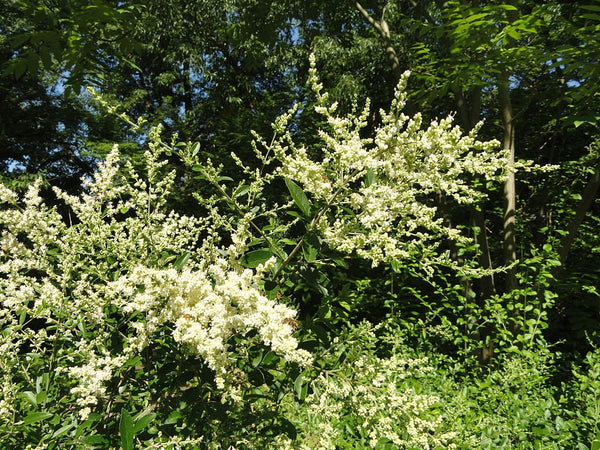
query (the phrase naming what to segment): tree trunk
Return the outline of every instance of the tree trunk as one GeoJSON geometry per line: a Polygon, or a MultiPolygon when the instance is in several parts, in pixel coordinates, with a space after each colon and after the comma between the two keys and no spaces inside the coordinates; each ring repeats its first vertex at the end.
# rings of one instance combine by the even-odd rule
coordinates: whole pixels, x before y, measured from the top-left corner
{"type": "Polygon", "coordinates": [[[385,18],[385,7],[383,10],[379,21],[375,20],[361,4],[360,2],[356,1],[355,5],[358,10],[363,16],[380,34],[383,40],[387,57],[391,67],[397,80],[399,80],[402,74],[399,58],[393,45],[388,24],[385,18]]]}
{"type": "MultiPolygon", "coordinates": [[[[500,74],[498,80],[498,91],[500,107],[502,115],[504,131],[503,136],[503,146],[507,154],[507,178],[504,186],[505,206],[503,225],[503,243],[505,264],[509,265],[516,261],[516,248],[515,225],[516,203],[516,192],[514,166],[515,158],[515,126],[509,88],[509,74],[506,68],[500,74]]],[[[507,270],[506,289],[507,293],[515,289],[517,285],[514,269],[507,270]]]]}

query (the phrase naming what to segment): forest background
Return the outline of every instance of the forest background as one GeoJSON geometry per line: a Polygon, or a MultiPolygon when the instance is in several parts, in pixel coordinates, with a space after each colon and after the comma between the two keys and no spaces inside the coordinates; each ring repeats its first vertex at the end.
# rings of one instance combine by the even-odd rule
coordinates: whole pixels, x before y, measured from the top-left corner
{"type": "MultiPolygon", "coordinates": [[[[302,1],[287,0],[1,1],[0,173],[2,184],[2,310],[0,444],[21,448],[282,448],[600,448],[600,211],[597,196],[600,180],[599,139],[600,1],[302,1]],[[245,326],[227,324],[218,354],[189,333],[202,320],[171,302],[195,289],[227,298],[226,313],[236,310],[245,326]],[[324,163],[349,147],[371,148],[382,140],[401,151],[402,176],[393,178],[382,159],[363,169],[350,161],[346,173],[324,163]],[[384,230],[365,223],[355,199],[387,183],[398,190],[384,230]],[[256,293],[255,307],[271,308],[260,320],[244,309],[241,291],[256,293]],[[496,145],[458,139],[448,116],[467,135],[496,145]],[[346,231],[346,238],[327,229],[326,217],[346,231]],[[284,332],[269,329],[275,311],[284,332]],[[302,175],[302,170],[320,178],[321,187],[302,175]],[[437,132],[432,151],[423,144],[437,132]],[[329,185],[336,197],[321,192],[329,185]]],[[[201,323],[213,330],[217,321],[213,315],[201,323]]]]}

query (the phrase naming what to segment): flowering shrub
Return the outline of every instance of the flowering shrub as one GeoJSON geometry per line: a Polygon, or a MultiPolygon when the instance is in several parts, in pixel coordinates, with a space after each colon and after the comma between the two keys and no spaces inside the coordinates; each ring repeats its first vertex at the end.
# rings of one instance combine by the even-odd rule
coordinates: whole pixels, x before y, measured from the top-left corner
{"type": "MultiPolygon", "coordinates": [[[[375,130],[374,138],[363,138],[362,133],[370,113],[368,102],[360,114],[341,117],[335,115],[336,104],[329,105],[327,93],[323,93],[313,63],[310,80],[317,102],[316,111],[326,119],[329,129],[321,130],[322,154],[312,158],[304,146],[296,144],[285,127],[295,110],[280,118],[275,127],[278,136],[271,144],[261,141],[271,156],[280,162],[277,173],[300,184],[313,202],[311,228],[317,229],[330,248],[370,260],[375,265],[411,258],[429,248],[429,255],[444,239],[461,239],[457,230],[446,225],[439,213],[436,198],[443,196],[460,204],[478,202],[485,194],[472,186],[472,178],[482,176],[491,181],[498,181],[504,177],[505,158],[496,141],[480,142],[475,137],[481,123],[465,136],[451,117],[433,122],[424,130],[420,113],[411,118],[401,112],[405,104],[408,72],[402,76],[389,112],[380,111],[381,125],[375,130]]],[[[265,165],[273,161],[264,157],[265,165]]],[[[308,212],[308,202],[303,208],[308,212]]]]}
{"type": "Polygon", "coordinates": [[[124,386],[119,380],[126,368],[139,362],[163,332],[170,332],[174,342],[201,358],[214,373],[217,386],[231,396],[239,395],[239,381],[234,380],[235,351],[231,347],[231,336],[257,330],[257,337],[247,338],[267,345],[287,360],[306,365],[312,360],[306,351],[298,349],[289,323],[297,313],[291,308],[268,299],[260,292],[261,275],[273,265],[273,260],[254,269],[244,268],[218,256],[216,231],[220,228],[220,217],[215,214],[199,219],[166,212],[164,206],[173,182],[173,173],[163,173],[159,146],[146,153],[146,177],[136,174],[128,163],[121,167],[117,149],[111,152],[92,180],[85,181],[86,193],[74,198],[56,190],[56,195],[70,207],[69,219],[78,223],[68,225],[57,209],[46,207],[39,194],[39,183],[31,186],[21,204],[16,194],[2,186],[1,197],[5,205],[0,221],[2,227],[0,292],[2,331],[0,361],[3,368],[0,420],[4,431],[3,442],[25,442],[24,429],[40,422],[53,423],[49,430],[63,430],[57,435],[39,436],[40,441],[69,434],[87,438],[76,430],[93,413],[109,408],[115,394],[108,387],[116,382],[122,395],[124,386]]]}
{"type": "MultiPolygon", "coordinates": [[[[2,398],[0,402],[0,441],[4,447],[17,444],[51,448],[92,445],[132,448],[134,442],[163,447],[188,445],[231,446],[293,440],[295,429],[280,411],[282,399],[293,389],[285,376],[290,369],[297,377],[301,367],[310,367],[313,357],[298,344],[296,311],[281,298],[295,274],[328,264],[331,256],[368,259],[374,266],[417,257],[425,269],[448,260],[438,244],[445,239],[466,240],[457,230],[448,226],[437,211],[436,198],[443,196],[458,203],[475,202],[484,195],[470,184],[472,177],[500,180],[505,160],[493,152],[497,143],[476,141],[474,131],[465,137],[448,117],[423,129],[420,115],[410,118],[401,113],[407,74],[403,77],[390,111],[381,113],[382,123],[371,140],[361,136],[369,114],[368,106],[358,115],[338,117],[318,83],[313,66],[310,76],[319,111],[330,127],[321,131],[322,155],[311,155],[295,141],[288,127],[296,108],[276,120],[271,144],[258,137],[255,151],[263,167],[254,170],[233,155],[247,176],[237,184],[221,174],[223,168],[197,159],[198,145],[163,144],[158,127],[150,132],[144,171],[138,171],[114,148],[91,179],[83,180],[84,190],[78,197],[54,190],[60,206],[48,207],[41,198],[39,182],[31,186],[23,198],[2,185],[0,272],[2,398]],[[202,217],[191,217],[168,210],[168,197],[175,186],[175,174],[167,169],[164,153],[177,153],[195,174],[213,185],[215,196],[198,198],[207,213],[202,217]],[[275,204],[265,193],[278,183],[286,186],[292,200],[275,204]]],[[[441,420],[435,413],[436,397],[418,393],[402,380],[427,371],[427,362],[398,356],[379,358],[366,346],[364,355],[357,355],[339,372],[317,371],[304,412],[322,414],[312,423],[324,448],[355,438],[371,447],[385,439],[399,446],[429,447],[449,443],[452,436],[434,434],[441,420]],[[339,414],[352,416],[357,432],[349,434],[339,427],[339,414]],[[395,419],[390,419],[388,408],[394,409],[395,419]]],[[[301,440],[310,445],[306,427],[301,440]]],[[[365,329],[366,342],[374,339],[365,329]]]]}
{"type": "Polygon", "coordinates": [[[415,358],[407,355],[401,345],[393,346],[389,357],[377,357],[377,348],[386,345],[384,340],[376,336],[374,328],[366,322],[356,326],[351,326],[347,333],[336,338],[327,353],[319,357],[319,362],[325,366],[311,384],[312,391],[301,406],[290,402],[291,415],[301,433],[296,444],[303,449],[364,448],[456,448],[452,443],[454,432],[440,433],[439,429],[444,417],[438,409],[441,399],[434,394],[420,392],[427,383],[427,374],[434,370],[425,358],[415,358]]]}

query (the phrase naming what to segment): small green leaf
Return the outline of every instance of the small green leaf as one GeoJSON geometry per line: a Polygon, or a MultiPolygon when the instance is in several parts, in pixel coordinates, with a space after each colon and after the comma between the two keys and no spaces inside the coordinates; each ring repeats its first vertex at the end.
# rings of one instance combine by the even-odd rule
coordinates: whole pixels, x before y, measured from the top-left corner
{"type": "Polygon", "coordinates": [[[131,416],[127,410],[123,408],[121,414],[120,422],[119,427],[121,446],[123,450],[133,450],[134,430],[133,420],[132,420],[131,416]]]}
{"type": "Polygon", "coordinates": [[[170,414],[164,422],[164,424],[166,424],[168,425],[177,423],[182,416],[182,414],[180,411],[176,410],[170,414]]]}
{"type": "Polygon", "coordinates": [[[189,259],[190,255],[189,251],[184,253],[177,258],[173,264],[173,266],[177,271],[181,271],[189,259]]]}
{"type": "Polygon", "coordinates": [[[259,265],[264,263],[268,260],[273,256],[272,250],[268,249],[260,249],[249,252],[243,256],[242,261],[243,265],[249,268],[255,268],[259,265]]]}
{"type": "Polygon", "coordinates": [[[86,436],[80,439],[80,441],[82,444],[99,446],[104,444],[104,445],[108,444],[106,438],[100,435],[89,435],[91,436],[86,436]]]}
{"type": "Polygon", "coordinates": [[[306,398],[308,387],[307,383],[305,383],[304,376],[304,372],[301,372],[295,380],[294,383],[294,388],[296,396],[299,400],[303,400],[306,398]]]}
{"type": "Polygon", "coordinates": [[[22,398],[29,402],[33,406],[37,407],[38,402],[37,404],[36,395],[31,391],[26,391],[18,394],[18,397],[22,398]]]}
{"type": "Polygon", "coordinates": [[[246,185],[242,185],[238,187],[233,194],[233,197],[236,198],[246,195],[250,190],[250,186],[246,185]]]}
{"type": "Polygon", "coordinates": [[[65,434],[75,426],[75,424],[71,424],[63,426],[54,432],[52,436],[53,439],[57,438],[64,435],[65,434]]]}
{"type": "Polygon", "coordinates": [[[308,233],[303,239],[303,244],[302,249],[304,257],[307,262],[314,262],[317,258],[318,252],[321,245],[320,239],[316,233],[308,233]]]}
{"type": "Polygon", "coordinates": [[[294,181],[286,178],[285,181],[287,187],[296,205],[300,210],[305,217],[310,217],[311,211],[311,204],[309,200],[304,192],[301,187],[297,185],[294,181]]]}
{"type": "Polygon", "coordinates": [[[365,177],[365,185],[366,187],[370,187],[372,185],[376,182],[376,177],[375,173],[372,169],[368,169],[366,174],[365,177]]]}
{"type": "Polygon", "coordinates": [[[512,38],[516,40],[518,40],[521,38],[521,34],[516,30],[513,28],[511,28],[507,30],[507,34],[512,38]]]}
{"type": "Polygon", "coordinates": [[[29,414],[23,419],[23,424],[26,425],[34,423],[45,420],[53,416],[53,414],[52,413],[44,412],[33,412],[29,414]]]}
{"type": "Polygon", "coordinates": [[[18,60],[17,62],[12,65],[12,70],[14,75],[17,80],[19,80],[27,70],[28,69],[28,65],[26,61],[22,60],[18,60]]]}
{"type": "Polygon", "coordinates": [[[347,311],[351,311],[351,308],[350,304],[345,301],[339,301],[338,303],[340,307],[341,307],[347,311]]]}
{"type": "Polygon", "coordinates": [[[600,12],[600,6],[592,5],[584,5],[580,6],[581,9],[585,9],[586,10],[600,12]]]}
{"type": "Polygon", "coordinates": [[[134,427],[134,434],[138,433],[148,426],[155,418],[157,414],[155,413],[148,413],[143,416],[139,417],[135,422],[134,427]]]}
{"type": "Polygon", "coordinates": [[[507,4],[500,4],[502,5],[498,5],[496,6],[500,9],[507,10],[517,11],[518,10],[515,6],[507,4]]]}
{"type": "Polygon", "coordinates": [[[36,403],[39,404],[44,402],[47,398],[47,393],[44,391],[40,391],[36,396],[36,403]]]}

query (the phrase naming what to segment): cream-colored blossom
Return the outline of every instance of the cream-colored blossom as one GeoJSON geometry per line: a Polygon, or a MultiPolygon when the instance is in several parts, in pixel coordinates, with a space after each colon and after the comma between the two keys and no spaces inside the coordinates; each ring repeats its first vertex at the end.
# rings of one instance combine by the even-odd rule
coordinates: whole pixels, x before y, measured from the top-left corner
{"type": "Polygon", "coordinates": [[[467,134],[454,124],[454,117],[448,116],[424,126],[422,116],[417,114],[411,118],[401,112],[406,102],[405,90],[410,73],[403,74],[397,88],[395,97],[389,111],[380,111],[381,125],[375,129],[373,138],[363,138],[363,131],[370,113],[369,103],[358,113],[342,116],[336,113],[336,104],[330,105],[318,79],[313,60],[310,71],[310,81],[317,100],[316,111],[326,119],[328,127],[319,131],[322,142],[321,154],[311,157],[305,147],[296,143],[284,127],[292,116],[284,115],[276,126],[279,134],[270,145],[260,141],[280,162],[277,173],[300,184],[308,196],[322,208],[314,225],[330,248],[369,259],[376,265],[400,260],[421,252],[425,246],[430,249],[423,259],[432,262],[435,258],[431,247],[442,239],[459,240],[463,238],[458,230],[447,227],[438,209],[441,198],[460,204],[477,202],[485,197],[485,192],[472,186],[472,179],[477,178],[487,181],[501,181],[505,175],[505,152],[499,150],[497,141],[482,142],[475,138],[481,123],[467,134]]]}

